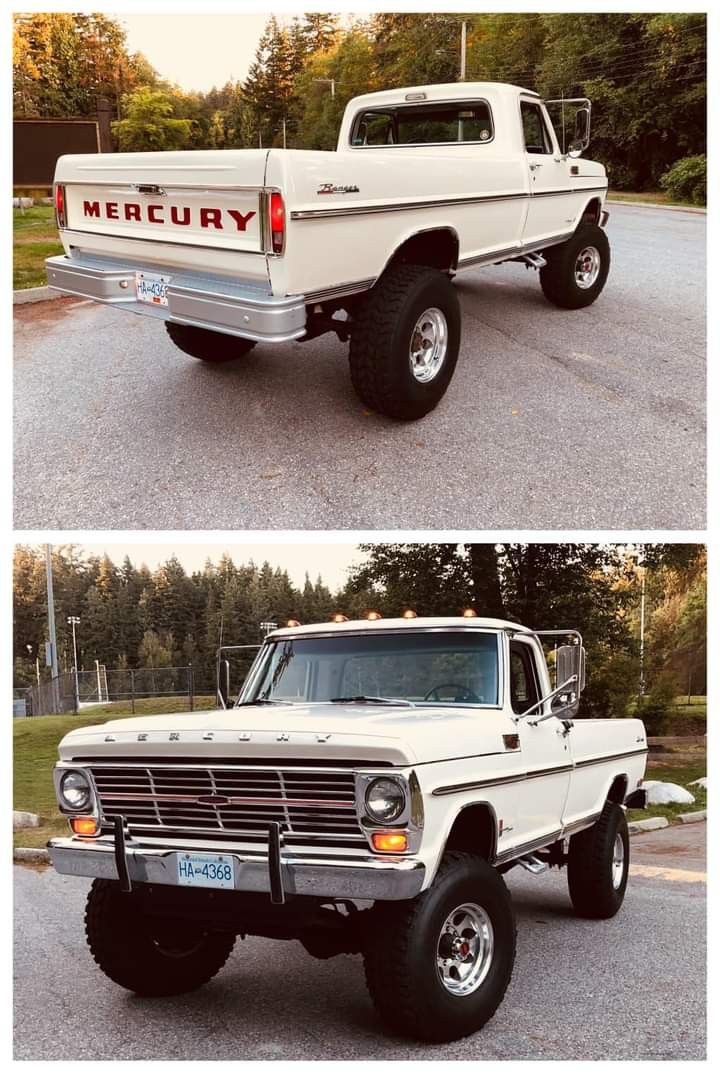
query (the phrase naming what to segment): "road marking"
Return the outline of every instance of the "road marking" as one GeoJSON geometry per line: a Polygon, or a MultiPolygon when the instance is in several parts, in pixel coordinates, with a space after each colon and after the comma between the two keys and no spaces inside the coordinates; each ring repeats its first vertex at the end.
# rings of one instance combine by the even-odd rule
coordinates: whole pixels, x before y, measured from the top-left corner
{"type": "Polygon", "coordinates": [[[632,864],[629,870],[631,875],[668,880],[676,882],[697,883],[707,883],[707,872],[692,871],[688,870],[639,864],[632,864]]]}

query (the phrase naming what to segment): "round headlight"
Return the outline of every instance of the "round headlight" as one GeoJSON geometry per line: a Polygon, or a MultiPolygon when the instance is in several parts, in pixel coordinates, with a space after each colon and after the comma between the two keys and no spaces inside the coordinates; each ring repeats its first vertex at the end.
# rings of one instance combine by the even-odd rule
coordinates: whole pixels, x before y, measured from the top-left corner
{"type": "Polygon", "coordinates": [[[372,781],[366,790],[365,803],[369,814],[372,819],[381,823],[389,823],[395,820],[403,813],[405,806],[405,794],[401,785],[393,779],[379,778],[372,781]]]}
{"type": "Polygon", "coordinates": [[[60,782],[60,792],[63,803],[69,810],[84,810],[91,802],[91,788],[87,778],[81,771],[71,770],[63,775],[60,782]]]}

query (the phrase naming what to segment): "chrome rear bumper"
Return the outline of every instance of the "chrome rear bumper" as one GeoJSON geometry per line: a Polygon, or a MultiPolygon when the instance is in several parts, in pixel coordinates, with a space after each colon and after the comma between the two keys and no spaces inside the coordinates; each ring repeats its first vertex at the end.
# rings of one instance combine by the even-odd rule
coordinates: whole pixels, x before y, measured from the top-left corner
{"type": "MultiPolygon", "coordinates": [[[[279,862],[284,894],[310,895],[349,900],[401,900],[413,898],[422,890],[426,867],[418,860],[369,857],[342,858],[292,852],[285,849],[279,862]]],[[[101,839],[92,840],[57,837],[47,844],[54,869],[63,874],[119,880],[114,841],[101,839]]],[[[129,840],[125,845],[125,861],[131,883],[178,885],[177,861],[183,851],[173,849],[133,846],[129,840]]],[[[235,890],[271,893],[271,864],[267,853],[229,852],[223,849],[222,855],[235,861],[235,890]]],[[[214,853],[212,846],[197,849],[204,853],[214,853]]]]}
{"type": "Polygon", "coordinates": [[[235,281],[218,277],[207,277],[148,264],[128,266],[114,261],[91,257],[69,257],[62,255],[48,258],[45,263],[49,286],[65,293],[120,307],[136,313],[199,327],[257,341],[282,342],[296,339],[305,334],[306,316],[304,296],[282,297],[273,296],[261,287],[249,281],[235,281]],[[137,301],[135,289],[135,271],[145,271],[170,278],[167,290],[168,307],[137,301]]]}

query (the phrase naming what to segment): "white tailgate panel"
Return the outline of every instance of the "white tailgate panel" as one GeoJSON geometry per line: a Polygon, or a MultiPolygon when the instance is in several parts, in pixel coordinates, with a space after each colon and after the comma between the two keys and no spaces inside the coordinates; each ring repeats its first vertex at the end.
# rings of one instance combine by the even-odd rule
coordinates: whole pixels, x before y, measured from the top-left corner
{"type": "Polygon", "coordinates": [[[162,187],[160,194],[142,194],[124,184],[113,185],[69,184],[66,188],[67,227],[72,230],[116,237],[257,253],[261,252],[261,223],[259,190],[197,189],[162,187]]]}

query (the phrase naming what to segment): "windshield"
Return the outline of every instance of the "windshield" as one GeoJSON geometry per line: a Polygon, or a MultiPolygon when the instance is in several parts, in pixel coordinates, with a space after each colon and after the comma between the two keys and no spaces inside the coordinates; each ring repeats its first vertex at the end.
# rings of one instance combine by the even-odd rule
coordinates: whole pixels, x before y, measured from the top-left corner
{"type": "Polygon", "coordinates": [[[273,700],[294,703],[389,698],[416,703],[476,704],[494,706],[498,704],[498,634],[490,632],[470,631],[434,631],[430,632],[344,634],[328,637],[297,637],[268,644],[249,690],[242,698],[242,703],[273,700]]]}

